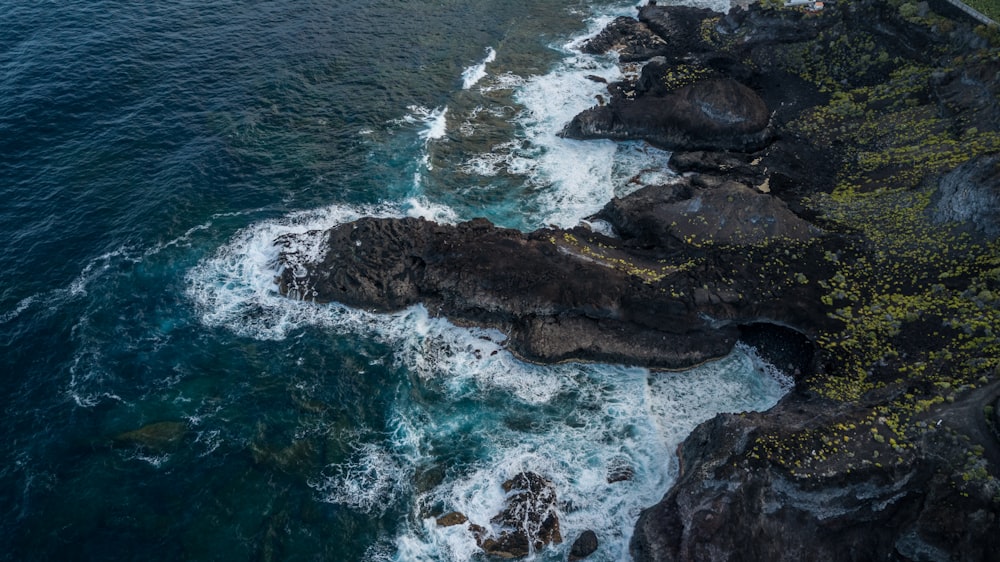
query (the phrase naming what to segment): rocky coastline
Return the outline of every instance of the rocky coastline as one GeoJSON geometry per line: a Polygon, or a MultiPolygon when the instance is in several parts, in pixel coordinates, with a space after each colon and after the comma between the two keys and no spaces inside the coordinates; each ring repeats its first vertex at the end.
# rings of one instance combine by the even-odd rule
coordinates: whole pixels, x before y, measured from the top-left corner
{"type": "MultiPolygon", "coordinates": [[[[796,388],[769,412],[719,416],[697,428],[680,448],[682,474],[660,502],[641,513],[630,548],[635,560],[1000,560],[1000,143],[1000,36],[997,31],[939,14],[934,4],[883,0],[839,0],[818,11],[768,1],[722,13],[680,6],[645,5],[634,18],[619,18],[583,48],[591,53],[618,52],[622,62],[644,64],[637,78],[608,86],[608,98],[570,121],[561,134],[578,139],[641,140],[673,151],[674,183],[649,185],[611,202],[592,219],[607,222],[614,237],[583,227],[526,232],[501,229],[481,219],[452,226],[416,219],[363,219],[308,236],[324,248],[321,259],[297,251],[301,235],[282,238],[280,290],[290,297],[389,311],[419,303],[459,323],[500,328],[509,336],[508,349],[530,361],[591,360],[677,370],[726,355],[740,338],[756,345],[779,366],[795,374],[796,388]]],[[[477,542],[559,542],[557,520],[545,525],[552,537],[476,537],[477,542]]]]}

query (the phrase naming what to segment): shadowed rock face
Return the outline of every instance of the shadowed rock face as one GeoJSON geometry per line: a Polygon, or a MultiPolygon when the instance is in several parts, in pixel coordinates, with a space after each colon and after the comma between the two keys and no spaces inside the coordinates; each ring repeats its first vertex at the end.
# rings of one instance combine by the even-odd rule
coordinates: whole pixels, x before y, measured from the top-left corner
{"type": "Polygon", "coordinates": [[[1000,155],[992,155],[985,157],[981,157],[960,166],[942,178],[930,211],[932,219],[940,223],[960,223],[964,229],[994,239],[1000,236],[1000,155]]]}
{"type": "Polygon", "coordinates": [[[566,137],[580,139],[643,140],[670,150],[747,150],[763,147],[770,138],[768,109],[761,98],[752,90],[732,79],[720,78],[687,85],[661,96],[645,96],[622,100],[615,98],[610,105],[592,108],[576,116],[561,133],[566,137]]]}
{"type": "MultiPolygon", "coordinates": [[[[796,437],[824,423],[815,417],[816,405],[803,395],[792,395],[767,414],[721,415],[698,427],[679,449],[683,469],[680,478],[663,500],[641,514],[629,549],[638,561],[675,561],[771,560],[804,561],[932,560],[995,560],[1000,548],[1000,536],[993,531],[1000,522],[996,509],[984,509],[981,503],[964,496],[940,470],[940,459],[966,456],[968,444],[951,433],[954,429],[972,430],[977,442],[990,443],[985,456],[992,457],[1000,452],[982,416],[983,406],[995,400],[1000,388],[995,382],[955,403],[950,414],[942,418],[925,416],[937,424],[938,434],[897,455],[892,464],[870,463],[854,470],[844,470],[843,460],[829,460],[828,476],[804,476],[791,469],[777,469],[753,457],[755,439],[763,433],[775,432],[796,437]]],[[[857,418],[858,411],[840,410],[828,414],[846,424],[857,418]]],[[[872,454],[874,448],[862,443],[852,449],[858,458],[872,454]]],[[[866,429],[850,437],[864,443],[866,429]]]]}

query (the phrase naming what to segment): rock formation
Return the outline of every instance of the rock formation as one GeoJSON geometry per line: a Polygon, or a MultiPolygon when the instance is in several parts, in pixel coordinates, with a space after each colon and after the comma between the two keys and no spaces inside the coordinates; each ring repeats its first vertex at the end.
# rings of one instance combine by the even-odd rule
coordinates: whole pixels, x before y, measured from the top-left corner
{"type": "MultiPolygon", "coordinates": [[[[578,115],[562,133],[577,138],[639,139],[675,150],[670,166],[683,175],[668,185],[650,185],[610,203],[597,215],[613,226],[617,239],[581,228],[523,233],[497,228],[482,219],[449,227],[413,219],[365,219],[306,237],[320,240],[323,256],[317,261],[295,253],[292,239],[283,239],[281,290],[291,296],[389,311],[417,303],[461,323],[498,327],[510,334],[509,349],[535,361],[598,360],[676,369],[726,354],[738,337],[757,344],[774,363],[796,374],[796,388],[769,412],[719,416],[699,427],[680,447],[682,474],[662,501],[641,514],[630,548],[636,560],[998,560],[1000,510],[1000,245],[998,241],[997,164],[1000,142],[999,34],[893,0],[834,2],[818,13],[768,2],[724,14],[673,6],[644,6],[637,21],[618,19],[585,47],[593,53],[613,49],[630,61],[648,60],[639,77],[608,86],[609,102],[578,115]]],[[[495,554],[518,556],[560,538],[557,524],[543,524],[549,540],[473,529],[481,545],[500,544],[495,554]]],[[[513,488],[529,490],[530,505],[546,487],[540,477],[524,476],[513,488]]],[[[493,524],[515,526],[500,515],[493,524]]]]}
{"type": "MultiPolygon", "coordinates": [[[[747,270],[780,267],[778,255],[770,264],[758,264],[736,249],[710,254],[690,244],[662,245],[643,251],[649,240],[690,238],[705,242],[773,239],[779,243],[769,251],[784,252],[810,231],[781,206],[754,204],[755,194],[739,192],[742,204],[722,230],[716,221],[696,221],[697,212],[684,218],[684,208],[646,208],[646,198],[675,201],[676,186],[657,186],[611,204],[605,215],[627,238],[617,240],[581,228],[568,231],[543,230],[527,234],[494,226],[482,219],[451,226],[418,219],[362,219],[321,234],[326,252],[321,263],[305,262],[288,250],[281,255],[286,264],[280,279],[281,291],[300,298],[386,311],[422,303],[430,310],[461,322],[502,328],[510,336],[509,349],[531,360],[552,362],[572,359],[623,362],[666,368],[683,368],[726,355],[735,343],[738,325],[765,322],[794,326],[813,325],[799,320],[815,316],[807,304],[819,297],[794,279],[763,283],[760,272],[751,276],[747,270]],[[649,211],[680,220],[673,230],[647,219],[649,211]]],[[[725,190],[701,195],[707,208],[732,195],[725,190]]],[[[295,247],[288,238],[277,242],[295,247]]]]}
{"type": "Polygon", "coordinates": [[[683,86],[662,96],[627,97],[621,101],[617,97],[608,105],[593,108],[577,116],[567,125],[562,134],[570,138],[583,139],[644,140],[654,145],[673,150],[745,150],[763,147],[771,136],[768,111],[764,102],[754,91],[732,79],[718,78],[683,86]]]}
{"type": "Polygon", "coordinates": [[[503,510],[491,519],[492,530],[473,524],[469,526],[477,543],[487,554],[503,558],[521,558],[550,544],[558,544],[562,542],[558,518],[555,511],[556,503],[556,491],[551,482],[532,472],[522,472],[503,483],[502,487],[507,494],[506,504],[503,510]]]}

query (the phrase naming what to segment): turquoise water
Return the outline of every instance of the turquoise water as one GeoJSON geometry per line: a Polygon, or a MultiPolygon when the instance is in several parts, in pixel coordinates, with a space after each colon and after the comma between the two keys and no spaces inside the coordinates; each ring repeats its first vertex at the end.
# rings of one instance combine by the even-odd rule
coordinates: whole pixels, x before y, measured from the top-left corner
{"type": "Polygon", "coordinates": [[[786,390],[783,379],[742,349],[723,361],[677,375],[611,365],[527,366],[504,352],[500,332],[456,328],[419,307],[391,315],[287,301],[274,291],[274,236],[330,226],[363,215],[420,215],[453,222],[481,215],[515,229],[574,224],[633,186],[629,177],[659,178],[668,155],[644,146],[564,141],[554,135],[570,116],[593,103],[602,86],[585,76],[618,77],[613,60],[581,56],[573,43],[635,5],[591,2],[298,2],[15,2],[0,4],[0,236],[0,388],[4,407],[0,455],[0,553],[19,560],[300,560],[463,560],[475,558],[475,544],[463,528],[435,528],[433,514],[457,509],[484,525],[502,504],[500,483],[521,470],[536,471],[556,483],[565,544],[535,554],[535,559],[561,560],[578,532],[593,528],[603,541],[596,560],[621,560],[638,511],[664,494],[676,470],[672,451],[695,424],[719,412],[766,408],[786,390]],[[607,484],[609,466],[632,466],[633,480],[607,484]]]}

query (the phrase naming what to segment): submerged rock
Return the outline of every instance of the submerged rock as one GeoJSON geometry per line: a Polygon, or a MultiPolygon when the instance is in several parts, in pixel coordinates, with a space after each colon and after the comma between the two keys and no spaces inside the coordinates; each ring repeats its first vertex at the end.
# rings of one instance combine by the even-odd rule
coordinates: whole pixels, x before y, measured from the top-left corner
{"type": "Polygon", "coordinates": [[[609,484],[618,482],[631,481],[635,475],[635,471],[628,458],[614,458],[608,463],[606,481],[609,484]]]}
{"type": "Polygon", "coordinates": [[[135,430],[122,433],[114,437],[114,441],[119,443],[132,444],[160,451],[166,451],[176,448],[187,432],[187,424],[179,421],[164,421],[147,425],[135,430]]]}

